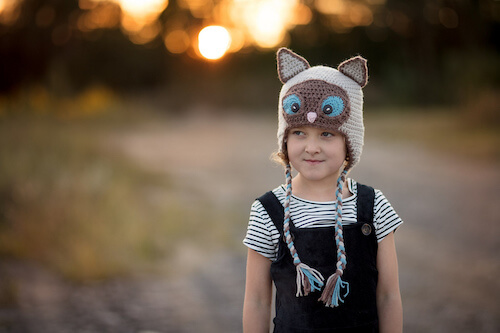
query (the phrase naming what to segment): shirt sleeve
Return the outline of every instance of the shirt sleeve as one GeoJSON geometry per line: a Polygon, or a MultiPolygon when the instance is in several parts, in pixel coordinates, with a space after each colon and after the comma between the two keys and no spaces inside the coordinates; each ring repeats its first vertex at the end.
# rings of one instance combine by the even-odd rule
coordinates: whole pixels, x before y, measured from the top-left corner
{"type": "Polygon", "coordinates": [[[279,234],[267,212],[260,201],[256,200],[251,207],[249,222],[246,236],[242,242],[249,248],[274,261],[277,255],[277,249],[279,234]]]}
{"type": "Polygon", "coordinates": [[[397,229],[403,222],[393,208],[390,203],[380,190],[375,190],[374,220],[374,225],[375,225],[377,241],[380,242],[389,234],[397,229]]]}

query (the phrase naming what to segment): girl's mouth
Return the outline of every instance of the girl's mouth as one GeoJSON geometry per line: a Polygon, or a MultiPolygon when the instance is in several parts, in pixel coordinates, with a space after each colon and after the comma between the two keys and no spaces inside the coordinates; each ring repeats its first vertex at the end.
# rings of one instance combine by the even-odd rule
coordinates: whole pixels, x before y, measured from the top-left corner
{"type": "Polygon", "coordinates": [[[306,159],[305,162],[309,164],[314,165],[318,164],[322,162],[323,161],[319,160],[306,159]]]}

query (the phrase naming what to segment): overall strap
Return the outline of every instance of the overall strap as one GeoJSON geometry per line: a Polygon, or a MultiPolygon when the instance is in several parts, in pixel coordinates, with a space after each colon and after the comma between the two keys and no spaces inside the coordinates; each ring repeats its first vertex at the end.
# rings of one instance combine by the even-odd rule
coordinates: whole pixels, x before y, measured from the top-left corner
{"type": "Polygon", "coordinates": [[[357,212],[358,222],[370,223],[371,225],[373,222],[374,212],[374,206],[375,192],[373,188],[369,186],[357,183],[357,212]]]}
{"type": "Polygon", "coordinates": [[[270,191],[256,199],[259,200],[267,212],[280,234],[283,235],[284,209],[279,199],[270,191]]]}

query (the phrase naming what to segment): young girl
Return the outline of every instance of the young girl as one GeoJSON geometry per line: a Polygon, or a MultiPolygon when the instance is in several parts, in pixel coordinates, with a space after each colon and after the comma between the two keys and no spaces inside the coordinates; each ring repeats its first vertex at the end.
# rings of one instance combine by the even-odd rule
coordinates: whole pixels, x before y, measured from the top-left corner
{"type": "Polygon", "coordinates": [[[278,155],[286,167],[286,185],[280,186],[258,198],[252,205],[249,226],[244,242],[248,249],[246,284],[243,319],[244,332],[269,332],[272,296],[272,281],[276,287],[276,315],[274,319],[274,332],[402,332],[402,308],[399,288],[397,260],[393,232],[403,223],[381,192],[346,178],[347,172],[358,163],[362,151],[364,132],[362,109],[363,101],[362,88],[368,83],[366,60],[358,56],[343,62],[337,69],[321,66],[311,67],[305,59],[283,47],[277,52],[278,74],[283,85],[279,99],[278,155]],[[298,174],[292,179],[292,166],[298,174]]]}

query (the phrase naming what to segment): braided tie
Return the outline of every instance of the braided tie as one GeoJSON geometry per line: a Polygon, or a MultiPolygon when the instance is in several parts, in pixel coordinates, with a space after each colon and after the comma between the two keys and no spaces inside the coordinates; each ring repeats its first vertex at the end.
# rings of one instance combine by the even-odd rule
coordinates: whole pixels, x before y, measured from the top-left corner
{"type": "Polygon", "coordinates": [[[290,232],[290,205],[292,189],[291,188],[292,181],[291,172],[291,167],[288,163],[286,167],[286,194],[284,206],[284,223],[283,227],[285,240],[290,252],[297,271],[297,276],[296,280],[297,288],[296,296],[307,296],[312,291],[320,291],[324,284],[324,278],[319,271],[316,270],[301,262],[301,261],[295,248],[292,236],[290,232]]]}
{"type": "Polygon", "coordinates": [[[337,181],[336,202],[335,239],[337,250],[337,255],[336,272],[329,277],[326,283],[326,285],[319,300],[323,302],[328,307],[335,307],[339,306],[340,302],[344,302],[343,298],[347,296],[349,292],[349,284],[341,279],[347,263],[344,243],[342,223],[342,192],[347,172],[346,170],[343,170],[337,181]],[[340,294],[342,289],[346,290],[344,295],[340,294]]]}

